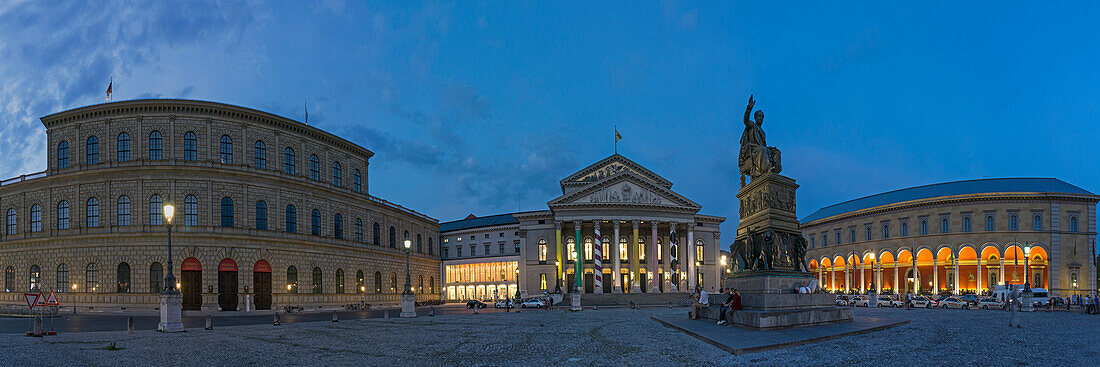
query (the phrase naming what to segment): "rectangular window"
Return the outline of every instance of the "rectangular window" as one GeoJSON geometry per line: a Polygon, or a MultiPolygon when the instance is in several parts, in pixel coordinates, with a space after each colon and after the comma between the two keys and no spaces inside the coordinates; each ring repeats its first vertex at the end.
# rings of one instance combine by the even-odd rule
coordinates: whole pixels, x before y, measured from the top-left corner
{"type": "Polygon", "coordinates": [[[927,219],[921,219],[919,225],[920,226],[919,231],[920,231],[920,235],[926,235],[928,234],[928,230],[927,219]]]}
{"type": "Polygon", "coordinates": [[[544,291],[547,290],[547,277],[546,273],[541,273],[540,276],[540,290],[544,291]]]}
{"type": "Polygon", "coordinates": [[[827,233],[822,233],[822,239],[823,237],[822,244],[823,242],[823,247],[827,247],[828,241],[827,233]]]}
{"type": "Polygon", "coordinates": [[[994,218],[991,214],[986,217],[986,231],[994,231],[995,227],[995,223],[994,218]]]}
{"type": "MultiPolygon", "coordinates": [[[[855,231],[854,229],[850,229],[849,232],[849,243],[853,243],[856,242],[856,236],[855,231]]],[[[838,238],[839,237],[839,233],[837,233],[838,238]]]]}
{"type": "Polygon", "coordinates": [[[907,236],[908,236],[908,227],[907,222],[903,222],[901,223],[900,234],[902,237],[907,236]]]}
{"type": "Polygon", "coordinates": [[[940,223],[940,233],[949,233],[949,218],[945,217],[942,217],[940,223]]]}
{"type": "Polygon", "coordinates": [[[520,242],[519,240],[515,240],[514,243],[514,252],[518,254],[519,252],[520,254],[520,242]]]}
{"type": "Polygon", "coordinates": [[[544,243],[540,243],[538,246],[538,260],[541,264],[546,262],[547,249],[547,245],[544,243]]]}
{"type": "Polygon", "coordinates": [[[815,238],[812,234],[810,237],[809,235],[810,249],[815,248],[815,238]]]}
{"type": "Polygon", "coordinates": [[[866,241],[870,241],[872,238],[872,233],[871,228],[870,226],[866,226],[865,229],[865,239],[866,241]]]}
{"type": "Polygon", "coordinates": [[[456,257],[462,257],[462,246],[456,246],[456,257]]]}
{"type": "Polygon", "coordinates": [[[444,247],[442,256],[443,258],[447,258],[449,255],[449,249],[448,247],[444,247]]]}
{"type": "Polygon", "coordinates": [[[499,248],[499,254],[504,254],[505,252],[505,244],[502,242],[498,244],[499,248]]]}
{"type": "Polygon", "coordinates": [[[696,261],[702,264],[704,256],[704,246],[702,242],[698,242],[696,246],[696,261]]]}
{"type": "Polygon", "coordinates": [[[484,255],[489,255],[490,253],[490,245],[488,244],[484,244],[484,251],[485,249],[484,255]]]}
{"type": "Polygon", "coordinates": [[[882,225],[882,235],[881,235],[883,239],[887,239],[890,238],[890,227],[888,223],[882,225]]]}

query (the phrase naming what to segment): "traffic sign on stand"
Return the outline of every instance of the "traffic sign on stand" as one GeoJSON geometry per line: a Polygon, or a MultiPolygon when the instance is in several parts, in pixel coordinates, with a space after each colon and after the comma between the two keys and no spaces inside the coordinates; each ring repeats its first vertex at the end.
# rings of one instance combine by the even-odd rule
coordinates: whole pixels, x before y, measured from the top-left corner
{"type": "Polygon", "coordinates": [[[57,306],[61,305],[60,304],[57,299],[54,292],[52,290],[46,300],[46,305],[57,306]]]}
{"type": "Polygon", "coordinates": [[[37,295],[36,303],[35,301],[35,307],[39,307],[48,306],[46,299],[41,292],[37,295]]]}
{"type": "Polygon", "coordinates": [[[24,293],[24,296],[27,302],[30,309],[32,309],[36,306],[39,295],[37,294],[28,293],[24,293]]]}

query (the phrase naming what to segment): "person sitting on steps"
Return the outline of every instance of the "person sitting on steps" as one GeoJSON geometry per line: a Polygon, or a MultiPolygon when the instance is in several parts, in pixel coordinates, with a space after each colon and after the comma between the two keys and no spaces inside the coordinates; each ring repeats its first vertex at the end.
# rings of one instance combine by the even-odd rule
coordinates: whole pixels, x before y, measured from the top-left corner
{"type": "Polygon", "coordinates": [[[700,287],[696,287],[696,293],[698,296],[693,304],[689,319],[694,320],[698,318],[698,310],[700,309],[709,307],[709,297],[705,291],[700,287]]]}

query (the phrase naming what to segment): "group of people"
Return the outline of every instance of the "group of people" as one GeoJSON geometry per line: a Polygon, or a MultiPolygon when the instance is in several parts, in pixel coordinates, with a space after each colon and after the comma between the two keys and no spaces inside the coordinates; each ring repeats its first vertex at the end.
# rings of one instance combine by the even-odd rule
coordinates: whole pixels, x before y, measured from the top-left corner
{"type": "MultiPolygon", "coordinates": [[[[728,323],[727,316],[727,311],[737,311],[742,309],[741,304],[741,296],[736,289],[728,288],[723,288],[719,291],[727,296],[726,299],[720,306],[718,325],[724,325],[728,323]]],[[[693,301],[692,310],[688,318],[693,320],[698,318],[698,313],[700,309],[706,308],[710,307],[709,300],[709,295],[701,287],[697,287],[695,294],[695,303],[693,301]]]]}
{"type": "Polygon", "coordinates": [[[1100,314],[1100,296],[1094,293],[1091,297],[1087,295],[1083,296],[1079,295],[1073,295],[1065,300],[1067,312],[1071,304],[1081,306],[1085,314],[1100,314]]]}

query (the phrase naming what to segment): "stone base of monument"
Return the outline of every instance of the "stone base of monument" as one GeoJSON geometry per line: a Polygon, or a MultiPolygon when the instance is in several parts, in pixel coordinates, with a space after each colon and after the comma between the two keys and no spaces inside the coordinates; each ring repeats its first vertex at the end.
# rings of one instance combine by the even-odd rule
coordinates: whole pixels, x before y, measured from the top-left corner
{"type": "Polygon", "coordinates": [[[571,300],[570,311],[582,311],[581,300],[581,293],[577,292],[574,292],[570,294],[571,296],[571,300]]]}
{"type": "Polygon", "coordinates": [[[757,330],[769,330],[853,321],[852,309],[848,307],[836,307],[835,302],[835,295],[824,293],[798,294],[793,291],[798,287],[807,285],[815,278],[811,273],[775,270],[736,274],[726,280],[724,286],[738,290],[741,296],[742,310],[733,312],[730,324],[757,330]]]}

